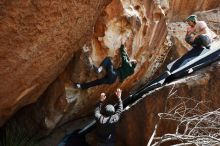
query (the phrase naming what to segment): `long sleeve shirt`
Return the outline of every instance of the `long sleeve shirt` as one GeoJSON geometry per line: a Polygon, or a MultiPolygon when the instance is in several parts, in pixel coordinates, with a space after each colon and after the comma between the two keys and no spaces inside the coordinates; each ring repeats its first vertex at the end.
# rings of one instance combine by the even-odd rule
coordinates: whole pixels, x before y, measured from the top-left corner
{"type": "Polygon", "coordinates": [[[115,141],[115,127],[120,118],[120,116],[123,110],[123,107],[122,100],[119,100],[118,103],[118,107],[115,113],[116,114],[114,114],[110,116],[106,116],[102,114],[101,113],[102,103],[100,102],[95,109],[95,118],[97,122],[97,134],[99,141],[99,142],[104,143],[114,143],[115,141]]]}

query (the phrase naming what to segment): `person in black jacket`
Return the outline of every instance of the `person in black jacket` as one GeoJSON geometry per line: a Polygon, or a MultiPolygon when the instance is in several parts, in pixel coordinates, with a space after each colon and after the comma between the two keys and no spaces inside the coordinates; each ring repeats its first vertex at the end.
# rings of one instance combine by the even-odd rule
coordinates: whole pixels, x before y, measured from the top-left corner
{"type": "Polygon", "coordinates": [[[92,81],[85,83],[75,83],[74,86],[76,88],[82,89],[86,89],[91,87],[103,84],[113,84],[117,79],[118,78],[120,82],[123,82],[126,78],[134,73],[134,70],[136,66],[137,62],[136,60],[131,60],[128,55],[126,51],[125,50],[124,45],[121,45],[120,49],[120,53],[122,61],[122,63],[120,67],[116,69],[114,68],[112,63],[110,57],[106,57],[101,64],[99,68],[95,69],[98,70],[95,72],[99,73],[104,69],[106,70],[106,74],[103,78],[92,81]]]}
{"type": "Polygon", "coordinates": [[[117,89],[116,93],[115,93],[118,99],[118,108],[115,112],[115,109],[113,105],[109,104],[105,106],[105,113],[103,114],[101,114],[101,110],[103,101],[106,99],[105,93],[101,93],[100,101],[95,110],[95,117],[97,124],[97,132],[98,142],[98,146],[114,146],[115,144],[116,139],[115,138],[115,129],[116,125],[120,118],[120,116],[123,110],[123,106],[121,98],[121,93],[122,93],[121,89],[117,89]]]}

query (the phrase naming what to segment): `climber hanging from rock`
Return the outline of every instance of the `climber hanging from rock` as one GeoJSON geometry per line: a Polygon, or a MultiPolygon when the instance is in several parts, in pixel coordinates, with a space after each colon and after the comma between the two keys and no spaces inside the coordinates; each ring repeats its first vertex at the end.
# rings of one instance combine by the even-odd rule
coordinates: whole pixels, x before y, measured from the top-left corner
{"type": "Polygon", "coordinates": [[[187,24],[188,22],[189,27],[187,28],[187,32],[185,37],[185,41],[189,44],[195,48],[198,47],[204,47],[209,48],[212,40],[211,34],[211,30],[208,27],[206,23],[207,22],[202,21],[198,21],[196,15],[190,15],[186,20],[187,24]]]}
{"type": "Polygon", "coordinates": [[[122,62],[120,67],[116,69],[114,68],[111,60],[110,57],[106,57],[98,68],[96,67],[94,65],[94,68],[96,68],[96,72],[100,74],[103,70],[104,69],[106,70],[106,74],[103,78],[92,81],[85,83],[74,83],[74,87],[80,89],[86,89],[95,86],[103,84],[113,84],[118,78],[120,82],[123,82],[126,78],[134,73],[134,70],[137,64],[137,61],[135,60],[130,59],[127,53],[123,44],[120,47],[120,54],[122,62]]]}

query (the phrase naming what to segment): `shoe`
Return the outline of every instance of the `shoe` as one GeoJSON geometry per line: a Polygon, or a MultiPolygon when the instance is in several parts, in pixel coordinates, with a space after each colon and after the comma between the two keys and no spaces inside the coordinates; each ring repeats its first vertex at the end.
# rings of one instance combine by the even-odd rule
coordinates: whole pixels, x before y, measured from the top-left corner
{"type": "Polygon", "coordinates": [[[210,49],[211,46],[210,45],[205,47],[208,49],[210,49]]]}
{"type": "Polygon", "coordinates": [[[101,65],[99,68],[94,65],[93,66],[94,71],[98,74],[102,72],[103,67],[101,65]]]}
{"type": "Polygon", "coordinates": [[[74,83],[74,88],[81,89],[81,85],[78,83],[74,83]]]}
{"type": "Polygon", "coordinates": [[[188,71],[189,74],[193,72],[193,69],[191,67],[188,71]]]}
{"type": "Polygon", "coordinates": [[[98,69],[98,73],[101,73],[103,69],[103,67],[101,65],[98,69]]]}

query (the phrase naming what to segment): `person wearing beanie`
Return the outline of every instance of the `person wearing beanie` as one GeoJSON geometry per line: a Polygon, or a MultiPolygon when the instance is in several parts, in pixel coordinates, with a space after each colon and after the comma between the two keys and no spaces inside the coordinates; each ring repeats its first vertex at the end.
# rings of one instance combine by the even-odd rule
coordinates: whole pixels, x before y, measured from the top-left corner
{"type": "Polygon", "coordinates": [[[114,106],[110,104],[106,105],[104,109],[104,113],[102,115],[101,111],[103,104],[103,103],[106,98],[106,97],[105,93],[101,93],[100,100],[95,109],[95,117],[97,124],[97,130],[98,146],[115,146],[116,139],[115,135],[115,131],[116,125],[118,122],[120,118],[120,116],[123,110],[123,106],[121,98],[121,93],[122,93],[121,89],[117,89],[115,94],[118,99],[118,107],[116,111],[115,110],[114,106]]]}
{"type": "Polygon", "coordinates": [[[97,73],[99,73],[103,71],[104,68],[106,71],[106,75],[102,78],[92,81],[85,83],[74,83],[74,87],[80,89],[87,89],[91,87],[103,84],[113,84],[118,78],[120,82],[123,82],[126,78],[134,73],[135,68],[137,64],[137,61],[135,60],[130,59],[127,53],[123,44],[120,47],[120,54],[122,62],[120,67],[116,69],[114,68],[111,60],[110,57],[106,57],[98,68],[94,66],[93,66],[95,69],[97,73]]]}
{"type": "Polygon", "coordinates": [[[187,32],[185,37],[185,41],[189,44],[194,48],[198,48],[203,47],[209,48],[210,47],[211,39],[211,31],[208,27],[206,23],[207,22],[202,21],[198,21],[196,15],[190,15],[186,20],[187,24],[188,22],[189,27],[187,27],[187,32]]]}

